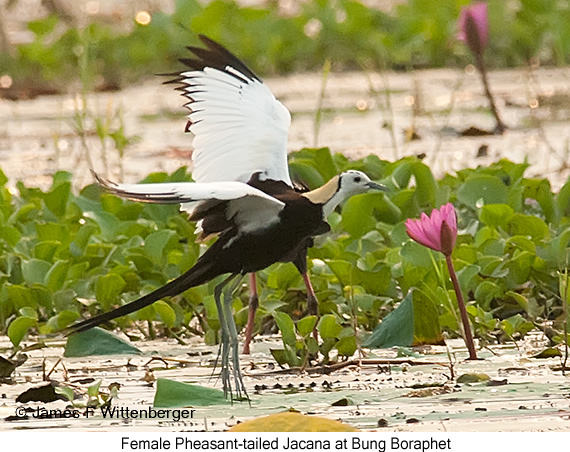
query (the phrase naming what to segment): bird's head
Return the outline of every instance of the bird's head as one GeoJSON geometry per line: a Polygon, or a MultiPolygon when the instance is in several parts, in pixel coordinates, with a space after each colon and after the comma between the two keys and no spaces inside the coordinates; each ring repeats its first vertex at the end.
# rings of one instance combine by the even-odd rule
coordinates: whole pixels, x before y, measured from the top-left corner
{"type": "Polygon", "coordinates": [[[340,203],[346,199],[354,195],[368,192],[370,190],[375,190],[388,191],[388,188],[383,185],[373,182],[365,173],[354,170],[349,170],[329,180],[326,184],[319,188],[303,195],[310,199],[314,203],[323,205],[323,213],[326,218],[336,207],[340,203]]]}
{"type": "Polygon", "coordinates": [[[342,195],[342,200],[357,194],[364,193],[370,190],[375,190],[388,191],[386,186],[373,182],[366,174],[360,171],[350,170],[339,174],[338,187],[337,192],[342,195]]]}

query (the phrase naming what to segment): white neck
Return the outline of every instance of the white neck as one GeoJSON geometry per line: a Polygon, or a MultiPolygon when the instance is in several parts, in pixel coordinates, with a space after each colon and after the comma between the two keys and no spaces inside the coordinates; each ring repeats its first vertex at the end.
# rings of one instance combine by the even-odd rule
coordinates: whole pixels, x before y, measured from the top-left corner
{"type": "Polygon", "coordinates": [[[346,199],[347,195],[342,189],[335,192],[333,196],[327,201],[323,205],[323,217],[326,218],[329,214],[333,212],[336,207],[343,201],[346,199]]]}

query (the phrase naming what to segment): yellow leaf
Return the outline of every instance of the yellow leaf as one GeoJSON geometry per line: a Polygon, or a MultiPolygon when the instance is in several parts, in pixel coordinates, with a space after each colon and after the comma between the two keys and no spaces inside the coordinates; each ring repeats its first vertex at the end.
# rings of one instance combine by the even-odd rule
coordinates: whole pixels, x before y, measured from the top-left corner
{"type": "Polygon", "coordinates": [[[349,432],[360,431],[355,428],[334,420],[313,416],[304,415],[297,412],[283,412],[250,420],[239,424],[231,428],[229,432],[349,432]]]}

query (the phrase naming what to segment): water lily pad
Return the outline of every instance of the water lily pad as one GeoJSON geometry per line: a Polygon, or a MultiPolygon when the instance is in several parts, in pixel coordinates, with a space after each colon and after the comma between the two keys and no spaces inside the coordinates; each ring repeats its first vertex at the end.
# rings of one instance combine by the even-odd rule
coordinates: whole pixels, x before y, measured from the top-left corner
{"type": "Polygon", "coordinates": [[[549,347],[532,356],[532,358],[540,359],[544,359],[563,356],[559,349],[551,347],[549,347]]]}
{"type": "Polygon", "coordinates": [[[18,367],[25,363],[27,359],[27,355],[23,354],[19,354],[13,359],[8,359],[0,356],[0,378],[6,378],[10,377],[14,370],[18,367]]]}
{"type": "Polygon", "coordinates": [[[363,346],[373,348],[387,348],[395,346],[408,346],[426,344],[443,344],[439,319],[439,314],[434,303],[421,291],[415,289],[410,291],[398,307],[387,316],[375,329],[365,342],[363,346]]]}
{"type": "Polygon", "coordinates": [[[37,402],[50,403],[59,400],[67,400],[67,397],[57,393],[55,389],[59,384],[53,381],[46,385],[30,388],[23,392],[16,398],[16,402],[20,403],[37,402]]]}
{"type": "Polygon", "coordinates": [[[359,430],[355,428],[334,420],[313,416],[304,415],[297,412],[284,412],[250,420],[232,427],[229,431],[232,432],[354,432],[359,430]]]}
{"type": "Polygon", "coordinates": [[[64,353],[64,357],[80,357],[98,355],[114,355],[125,354],[130,355],[143,353],[139,349],[133,346],[123,339],[98,327],[70,336],[67,341],[64,353]]]}
{"type": "Polygon", "coordinates": [[[180,382],[163,378],[157,379],[157,388],[154,399],[153,406],[162,408],[171,407],[206,406],[230,403],[225,397],[223,391],[202,386],[180,382]]]}
{"type": "Polygon", "coordinates": [[[486,374],[482,373],[466,373],[468,374],[463,374],[457,378],[457,383],[476,383],[480,382],[489,381],[490,377],[486,374]]]}

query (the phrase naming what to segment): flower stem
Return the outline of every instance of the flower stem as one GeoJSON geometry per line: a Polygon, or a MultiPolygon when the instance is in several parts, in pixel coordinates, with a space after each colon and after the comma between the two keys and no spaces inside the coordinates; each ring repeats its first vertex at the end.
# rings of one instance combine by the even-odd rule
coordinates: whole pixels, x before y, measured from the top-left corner
{"type": "Polygon", "coordinates": [[[472,334],[467,312],[464,300],[450,254],[445,256],[448,269],[456,295],[462,321],[464,333],[464,339],[469,352],[469,360],[477,360],[478,358],[476,352],[472,334]]]}
{"type": "Polygon", "coordinates": [[[503,122],[496,107],[492,93],[491,93],[488,81],[487,74],[482,52],[475,52],[474,54],[475,56],[477,67],[480,73],[486,97],[489,101],[491,111],[496,121],[496,131],[501,134],[507,129],[506,125],[503,122]]]}

